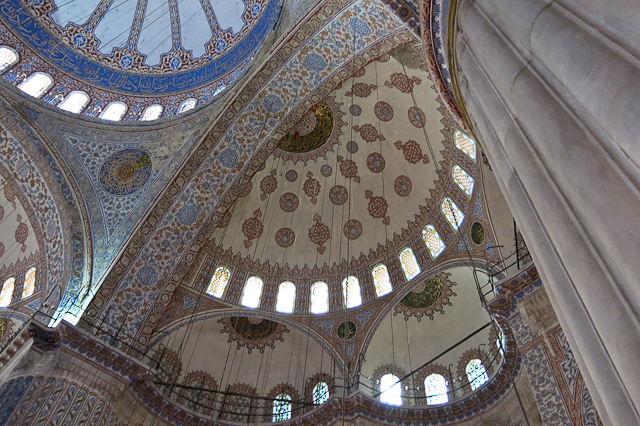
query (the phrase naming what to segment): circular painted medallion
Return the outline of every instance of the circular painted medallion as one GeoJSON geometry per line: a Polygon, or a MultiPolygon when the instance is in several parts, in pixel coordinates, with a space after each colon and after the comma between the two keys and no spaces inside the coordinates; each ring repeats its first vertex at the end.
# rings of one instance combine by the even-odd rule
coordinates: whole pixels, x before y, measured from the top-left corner
{"type": "Polygon", "coordinates": [[[108,157],[100,168],[99,174],[100,182],[104,190],[114,195],[127,195],[137,191],[143,187],[150,177],[152,172],[152,162],[146,152],[138,149],[126,149],[115,153],[108,157]]]}
{"type": "Polygon", "coordinates": [[[333,130],[334,119],[332,109],[325,101],[319,103],[294,126],[290,133],[286,134],[280,143],[279,149],[286,152],[298,154],[310,152],[316,150],[326,143],[329,139],[333,130]]]}
{"type": "Polygon", "coordinates": [[[348,193],[346,187],[339,185],[337,185],[330,189],[329,197],[332,203],[336,205],[341,205],[345,203],[348,199],[348,193]]]}
{"type": "Polygon", "coordinates": [[[349,153],[355,153],[357,152],[359,148],[357,142],[353,141],[351,141],[347,143],[346,148],[349,153]]]}
{"type": "Polygon", "coordinates": [[[286,172],[285,176],[288,182],[294,182],[296,181],[298,177],[298,173],[294,170],[290,170],[286,172]]]}
{"type": "Polygon", "coordinates": [[[394,118],[394,112],[392,107],[389,103],[382,101],[375,103],[374,110],[375,114],[377,118],[384,122],[388,122],[394,118]]]}
{"type": "Polygon", "coordinates": [[[424,127],[426,120],[425,114],[420,108],[416,107],[411,107],[408,111],[408,117],[413,126],[420,128],[424,127]]]}
{"type": "Polygon", "coordinates": [[[332,174],[332,167],[329,165],[323,165],[321,168],[321,172],[322,176],[327,177],[331,176],[332,174]]]}
{"type": "Polygon", "coordinates": [[[367,158],[367,166],[371,172],[375,173],[379,173],[383,171],[385,167],[385,161],[383,156],[379,153],[374,153],[370,154],[367,158]]]}
{"type": "Polygon", "coordinates": [[[340,324],[337,329],[337,334],[340,339],[345,340],[349,340],[355,336],[357,331],[356,324],[351,321],[345,321],[340,324]]]}
{"type": "Polygon", "coordinates": [[[299,200],[297,196],[293,193],[284,193],[280,198],[279,203],[282,210],[286,212],[293,212],[298,208],[299,204],[299,200]]]}
{"type": "Polygon", "coordinates": [[[362,224],[358,220],[352,219],[345,223],[343,230],[344,235],[350,240],[354,240],[358,238],[362,233],[362,224]]]}
{"type": "Polygon", "coordinates": [[[411,192],[412,188],[412,184],[410,179],[406,175],[401,175],[396,178],[394,185],[394,189],[397,195],[404,197],[408,196],[411,192]]]}
{"type": "Polygon", "coordinates": [[[295,241],[295,235],[294,231],[288,228],[282,228],[277,231],[275,237],[276,243],[281,247],[285,248],[291,246],[295,241]]]}
{"type": "Polygon", "coordinates": [[[354,104],[349,107],[349,112],[354,116],[360,116],[362,113],[362,109],[359,105],[355,104],[354,104]]]}
{"type": "Polygon", "coordinates": [[[472,224],[471,231],[471,236],[472,240],[475,244],[479,246],[483,243],[485,238],[485,234],[484,229],[481,223],[476,221],[472,224]]]}

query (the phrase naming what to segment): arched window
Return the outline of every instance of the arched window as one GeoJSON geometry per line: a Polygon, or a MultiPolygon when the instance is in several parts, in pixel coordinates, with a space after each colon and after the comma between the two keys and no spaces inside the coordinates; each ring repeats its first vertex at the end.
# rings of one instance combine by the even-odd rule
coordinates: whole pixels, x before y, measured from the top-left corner
{"type": "Polygon", "coordinates": [[[53,84],[53,80],[47,73],[36,72],[30,76],[17,86],[18,88],[24,92],[38,99],[41,96],[51,88],[53,84]]]}
{"type": "Polygon", "coordinates": [[[4,281],[0,295],[0,307],[4,307],[8,306],[11,302],[12,297],[15,283],[15,277],[11,277],[4,281]]]}
{"type": "Polygon", "coordinates": [[[358,279],[354,276],[349,276],[342,281],[343,295],[345,303],[346,308],[351,308],[359,306],[362,304],[361,292],[359,283],[358,279]]]}
{"type": "Polygon", "coordinates": [[[474,186],[474,179],[464,170],[459,166],[455,165],[452,170],[452,175],[453,179],[457,184],[466,194],[470,196],[472,194],[474,186]]]}
{"type": "Polygon", "coordinates": [[[231,273],[229,269],[223,266],[216,269],[212,277],[209,285],[207,289],[207,293],[217,298],[221,298],[223,295],[230,278],[231,273]]]}
{"type": "Polygon", "coordinates": [[[330,397],[328,384],[324,382],[318,382],[313,389],[313,402],[315,405],[319,405],[323,404],[328,401],[329,397],[330,397]]]}
{"type": "Polygon", "coordinates": [[[448,401],[448,389],[447,385],[446,380],[442,375],[438,374],[431,374],[426,378],[424,383],[425,387],[425,391],[427,399],[427,404],[430,405],[446,404],[448,401]]]}
{"type": "Polygon", "coordinates": [[[18,61],[19,57],[16,51],[3,45],[0,49],[0,72],[2,72],[9,68],[18,61]]]}
{"type": "Polygon", "coordinates": [[[489,380],[488,376],[485,369],[480,359],[473,359],[467,364],[466,369],[466,373],[472,390],[475,390],[480,387],[489,380]]]}
{"type": "Polygon", "coordinates": [[[422,230],[423,239],[432,257],[435,258],[441,254],[445,250],[445,245],[439,234],[433,225],[429,225],[422,230]]]}
{"type": "Polygon", "coordinates": [[[139,120],[142,121],[150,121],[159,118],[163,111],[163,107],[162,105],[154,104],[155,105],[148,106],[144,111],[139,120]]]}
{"type": "Polygon", "coordinates": [[[22,298],[26,298],[30,296],[34,293],[35,288],[36,272],[36,268],[32,267],[26,272],[25,279],[23,287],[22,298]]]}
{"type": "Polygon", "coordinates": [[[263,287],[263,281],[259,277],[253,276],[247,280],[244,288],[242,297],[241,302],[242,305],[249,308],[256,308],[260,305],[260,301],[263,287]]]}
{"type": "Polygon", "coordinates": [[[286,421],[291,419],[291,413],[292,409],[291,398],[289,395],[283,393],[277,396],[273,403],[273,422],[286,421]]]}
{"type": "Polygon", "coordinates": [[[104,120],[115,121],[120,121],[128,109],[127,105],[121,102],[110,102],[107,106],[98,117],[104,120]]]}
{"type": "Polygon", "coordinates": [[[315,314],[319,314],[326,313],[329,307],[329,298],[328,287],[326,283],[320,281],[313,284],[311,288],[311,292],[310,307],[311,313],[315,314]]]}
{"type": "Polygon", "coordinates": [[[475,160],[476,158],[476,146],[475,141],[465,134],[460,131],[456,131],[454,136],[455,140],[455,146],[471,158],[475,160]]]}
{"type": "Polygon", "coordinates": [[[276,304],[276,311],[282,313],[293,313],[295,307],[296,289],[295,285],[289,281],[285,281],[279,285],[276,304]]]}
{"type": "Polygon", "coordinates": [[[442,203],[442,211],[447,219],[455,230],[458,230],[459,226],[461,226],[464,220],[465,216],[455,203],[449,198],[445,198],[442,203]]]}
{"type": "Polygon", "coordinates": [[[399,258],[404,272],[407,280],[411,280],[421,272],[421,269],[419,265],[411,248],[408,247],[401,251],[399,258]]]}
{"type": "Polygon", "coordinates": [[[85,92],[79,91],[74,91],[69,93],[65,99],[57,105],[59,108],[69,112],[76,113],[80,113],[89,102],[90,100],[89,96],[85,92]]]}
{"type": "Polygon", "coordinates": [[[197,100],[193,98],[189,98],[181,103],[177,111],[177,115],[188,111],[194,109],[197,103],[197,100]]]}
{"type": "Polygon", "coordinates": [[[379,264],[374,268],[372,272],[376,294],[379,297],[383,296],[389,293],[393,290],[387,268],[384,264],[379,264]]]}
{"type": "Polygon", "coordinates": [[[392,374],[387,374],[382,376],[380,380],[380,401],[385,404],[391,405],[398,406],[402,405],[402,386],[399,381],[398,377],[392,374]]]}

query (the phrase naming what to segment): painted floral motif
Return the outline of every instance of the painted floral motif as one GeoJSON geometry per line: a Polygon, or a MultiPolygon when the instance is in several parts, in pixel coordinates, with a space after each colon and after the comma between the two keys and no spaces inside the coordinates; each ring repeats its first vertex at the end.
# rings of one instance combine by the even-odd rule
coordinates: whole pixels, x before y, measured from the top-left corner
{"type": "Polygon", "coordinates": [[[307,179],[304,183],[303,188],[304,193],[310,198],[311,203],[315,205],[317,202],[317,195],[320,193],[321,185],[318,180],[313,177],[313,174],[310,170],[307,174],[307,179]]]}
{"type": "Polygon", "coordinates": [[[391,88],[395,87],[403,93],[410,93],[413,91],[414,85],[421,85],[421,79],[415,76],[410,78],[404,74],[400,73],[394,73],[390,76],[390,80],[385,81],[384,85],[391,88]]]}
{"type": "Polygon", "coordinates": [[[384,122],[388,122],[392,120],[394,116],[394,112],[392,107],[388,102],[380,101],[375,104],[374,109],[375,114],[378,119],[384,122]]]}
{"type": "Polygon", "coordinates": [[[355,219],[351,219],[346,222],[343,228],[343,232],[346,237],[351,240],[355,240],[361,235],[363,230],[362,225],[359,221],[355,219]]]}
{"type": "Polygon", "coordinates": [[[273,193],[276,189],[278,184],[275,177],[277,172],[274,168],[268,175],[264,177],[260,183],[260,188],[262,192],[259,198],[263,201],[266,200],[269,194],[273,193]]]}
{"type": "Polygon", "coordinates": [[[365,190],[365,198],[369,200],[368,207],[367,209],[371,217],[375,219],[381,218],[384,225],[390,225],[390,218],[391,217],[387,216],[388,204],[386,200],[382,197],[373,196],[373,192],[369,190],[365,190]]]}
{"type": "Polygon", "coordinates": [[[299,200],[297,196],[293,193],[284,193],[280,198],[279,203],[282,210],[286,212],[293,212],[298,208],[299,204],[299,200]]]}
{"type": "Polygon", "coordinates": [[[253,183],[252,185],[252,181],[249,181],[245,187],[242,190],[239,195],[239,197],[245,197],[249,195],[252,189],[253,183]]]}
{"type": "Polygon", "coordinates": [[[416,107],[410,107],[408,111],[408,117],[412,125],[418,128],[423,128],[426,123],[426,117],[424,113],[420,108],[416,107]]]}
{"type": "Polygon", "coordinates": [[[333,204],[337,205],[341,205],[345,203],[348,199],[348,192],[345,186],[337,185],[330,189],[329,196],[330,200],[333,204]]]}
{"type": "Polygon", "coordinates": [[[284,248],[289,247],[295,242],[295,235],[294,231],[288,228],[280,228],[276,233],[275,238],[276,242],[279,246],[284,248]]]}
{"type": "Polygon", "coordinates": [[[422,153],[421,147],[415,140],[410,140],[403,144],[401,141],[397,141],[393,144],[398,150],[402,150],[406,161],[412,164],[415,164],[421,161],[425,164],[429,164],[429,159],[427,155],[422,153]]]}
{"type": "Polygon", "coordinates": [[[26,223],[22,222],[22,217],[19,213],[17,216],[17,220],[19,224],[16,229],[14,234],[16,242],[18,242],[21,246],[21,252],[25,252],[27,247],[25,243],[28,237],[29,231],[28,227],[26,223]]]}
{"type": "Polygon", "coordinates": [[[345,92],[345,96],[349,97],[354,96],[362,98],[366,98],[371,95],[372,91],[377,89],[377,86],[373,84],[355,83],[349,91],[345,92]]]}
{"type": "Polygon", "coordinates": [[[242,231],[246,238],[244,242],[244,246],[248,249],[252,245],[252,241],[258,238],[262,235],[264,228],[261,220],[262,214],[261,210],[258,209],[253,212],[253,216],[245,220],[242,226],[242,231]]]}
{"type": "Polygon", "coordinates": [[[315,214],[312,220],[315,222],[309,230],[309,237],[312,243],[316,244],[318,246],[317,251],[321,254],[325,253],[326,248],[324,245],[330,238],[330,231],[329,227],[325,224],[321,222],[321,215],[315,214]]]}
{"type": "Polygon", "coordinates": [[[379,153],[374,153],[370,154],[367,158],[367,166],[371,172],[375,173],[379,173],[383,171],[385,167],[385,161],[383,156],[379,153]]]}
{"type": "Polygon", "coordinates": [[[354,104],[349,107],[349,112],[354,116],[360,116],[362,113],[362,109],[359,105],[355,104],[354,104]]]}
{"type": "Polygon", "coordinates": [[[219,221],[217,227],[221,229],[227,227],[230,222],[231,218],[231,214],[229,210],[228,209],[219,221]]]}
{"type": "Polygon", "coordinates": [[[358,174],[358,171],[356,163],[354,161],[346,159],[338,154],[337,159],[338,163],[340,163],[340,170],[343,176],[350,179],[353,179],[356,183],[360,183],[360,178],[358,174]]]}
{"type": "Polygon", "coordinates": [[[383,137],[385,136],[378,132],[377,128],[371,124],[365,124],[361,126],[357,125],[353,126],[353,130],[360,134],[360,135],[367,143],[371,143],[377,140],[383,141],[387,140],[383,137]]]}
{"type": "Polygon", "coordinates": [[[17,206],[16,201],[16,197],[15,193],[11,185],[4,184],[4,190],[3,190],[5,198],[11,203],[14,210],[17,206]]]}
{"type": "Polygon", "coordinates": [[[408,177],[404,175],[399,175],[396,179],[394,183],[394,189],[397,195],[401,197],[405,197],[410,194],[412,189],[412,185],[411,181],[408,177]]]}

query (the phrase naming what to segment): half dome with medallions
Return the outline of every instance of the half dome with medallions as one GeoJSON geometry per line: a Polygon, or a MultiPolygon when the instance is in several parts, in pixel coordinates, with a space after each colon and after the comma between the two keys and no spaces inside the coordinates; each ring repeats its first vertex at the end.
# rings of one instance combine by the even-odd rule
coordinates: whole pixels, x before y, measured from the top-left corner
{"type": "Polygon", "coordinates": [[[0,20],[3,45],[15,53],[15,60],[2,69],[5,82],[17,85],[26,92],[68,111],[110,120],[147,120],[179,114],[209,101],[220,93],[244,72],[278,19],[282,1],[278,0],[178,1],[168,0],[153,0],[145,1],[127,0],[116,2],[109,0],[68,1],[48,0],[24,2],[10,0],[0,20]],[[25,90],[25,85],[34,75],[45,82],[41,89],[25,90]]]}

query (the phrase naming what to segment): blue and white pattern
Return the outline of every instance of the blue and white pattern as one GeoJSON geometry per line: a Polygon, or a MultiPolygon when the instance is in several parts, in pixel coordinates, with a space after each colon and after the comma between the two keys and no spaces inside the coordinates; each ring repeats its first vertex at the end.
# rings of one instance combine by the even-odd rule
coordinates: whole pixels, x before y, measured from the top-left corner
{"type": "Polygon", "coordinates": [[[265,97],[263,104],[265,108],[268,112],[273,114],[277,113],[282,110],[284,106],[284,102],[276,95],[270,94],[265,97]]]}
{"type": "Polygon", "coordinates": [[[310,71],[320,71],[324,70],[327,66],[327,64],[321,56],[312,52],[306,55],[305,62],[305,67],[310,71]]]}
{"type": "Polygon", "coordinates": [[[155,284],[158,280],[158,274],[156,270],[151,266],[144,266],[138,271],[136,275],[138,279],[143,285],[147,286],[151,286],[155,284]]]}

